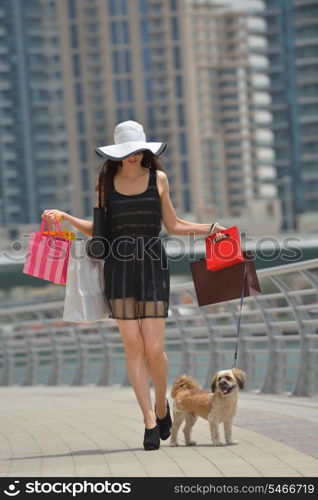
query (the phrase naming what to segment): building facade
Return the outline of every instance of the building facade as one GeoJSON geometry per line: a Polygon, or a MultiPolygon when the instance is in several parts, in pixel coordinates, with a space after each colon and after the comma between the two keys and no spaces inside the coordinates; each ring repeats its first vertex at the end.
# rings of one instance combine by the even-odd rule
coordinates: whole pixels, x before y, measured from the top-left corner
{"type": "Polygon", "coordinates": [[[42,209],[58,206],[65,210],[70,210],[68,189],[69,185],[69,166],[63,98],[63,88],[60,61],[60,49],[57,29],[55,5],[41,0],[33,0],[26,2],[19,0],[2,0],[0,6],[0,179],[0,225],[5,226],[15,235],[17,226],[21,224],[40,223],[42,209]]]}
{"type": "Polygon", "coordinates": [[[193,127],[189,110],[189,91],[186,80],[188,75],[188,57],[183,49],[186,35],[181,28],[182,1],[178,0],[139,0],[133,1],[95,0],[57,0],[63,67],[70,155],[72,159],[71,174],[75,192],[82,194],[74,201],[76,213],[90,215],[97,175],[101,164],[93,151],[97,146],[113,143],[113,132],[117,123],[130,119],[142,122],[148,141],[165,141],[169,145],[160,160],[169,177],[171,198],[178,214],[193,213],[204,217],[204,208],[198,193],[199,187],[197,172],[190,169],[195,157],[195,141],[193,137],[193,127]]]}
{"type": "Polygon", "coordinates": [[[92,218],[92,208],[96,200],[95,186],[101,162],[94,152],[95,147],[113,142],[113,131],[118,122],[131,119],[143,123],[148,141],[165,141],[169,145],[160,160],[169,178],[171,199],[178,215],[205,222],[218,218],[244,215],[258,204],[271,203],[276,190],[264,181],[273,177],[273,161],[271,150],[272,131],[264,123],[268,123],[267,77],[251,59],[251,39],[248,14],[207,0],[77,0],[2,0],[0,7],[0,209],[2,226],[39,223],[41,212],[47,208],[58,208],[81,218],[92,218]]]}
{"type": "Polygon", "coordinates": [[[188,0],[187,13],[189,20],[195,66],[195,84],[197,96],[197,113],[202,171],[202,188],[205,204],[212,216],[239,216],[255,209],[257,204],[262,201],[264,207],[273,202],[277,190],[263,181],[274,176],[273,166],[272,133],[268,126],[263,126],[264,121],[269,120],[270,116],[264,105],[269,103],[269,95],[265,88],[269,81],[258,69],[266,67],[266,58],[252,54],[253,46],[262,42],[261,38],[253,36],[258,23],[245,10],[235,9],[222,3],[209,0],[188,0]]]}
{"type": "Polygon", "coordinates": [[[264,0],[265,10],[262,15],[267,25],[266,31],[267,45],[265,52],[269,61],[268,73],[271,83],[270,87],[271,101],[269,108],[273,118],[271,127],[273,131],[275,156],[274,165],[277,171],[278,185],[284,218],[283,229],[290,228],[297,229],[299,216],[304,213],[318,212],[318,145],[317,141],[318,131],[318,0],[264,0]]]}

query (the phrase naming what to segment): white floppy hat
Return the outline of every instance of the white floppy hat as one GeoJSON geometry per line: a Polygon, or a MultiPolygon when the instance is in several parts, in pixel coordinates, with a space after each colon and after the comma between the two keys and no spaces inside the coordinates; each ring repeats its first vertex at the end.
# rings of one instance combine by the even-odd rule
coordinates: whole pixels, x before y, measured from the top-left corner
{"type": "Polygon", "coordinates": [[[115,144],[96,148],[95,151],[99,156],[114,160],[121,160],[129,156],[134,153],[140,152],[146,150],[150,150],[155,155],[160,155],[166,148],[167,144],[162,142],[146,142],[146,137],[142,125],[134,121],[129,120],[120,123],[115,127],[114,136],[115,144]]]}

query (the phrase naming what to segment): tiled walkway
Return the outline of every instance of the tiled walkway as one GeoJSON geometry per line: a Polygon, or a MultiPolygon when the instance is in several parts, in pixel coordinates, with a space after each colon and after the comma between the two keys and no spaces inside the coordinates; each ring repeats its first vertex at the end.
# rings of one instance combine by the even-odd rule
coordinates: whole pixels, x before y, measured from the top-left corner
{"type": "Polygon", "coordinates": [[[140,411],[131,388],[90,386],[82,387],[54,387],[39,386],[35,387],[0,387],[1,406],[0,419],[0,476],[47,477],[51,476],[80,477],[191,476],[207,477],[248,476],[283,477],[318,476],[318,398],[302,398],[241,392],[233,434],[240,444],[218,448],[211,447],[208,423],[201,419],[197,421],[193,433],[198,446],[170,448],[169,440],[162,442],[159,451],[144,452],[142,445],[144,427],[140,411]]]}

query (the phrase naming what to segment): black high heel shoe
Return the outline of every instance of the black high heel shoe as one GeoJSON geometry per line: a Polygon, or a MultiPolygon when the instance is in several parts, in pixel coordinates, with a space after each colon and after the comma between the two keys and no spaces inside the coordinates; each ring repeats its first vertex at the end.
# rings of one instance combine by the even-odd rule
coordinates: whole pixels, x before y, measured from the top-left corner
{"type": "MultiPolygon", "coordinates": [[[[167,401],[167,412],[164,418],[160,419],[156,416],[157,423],[159,427],[159,431],[160,437],[163,440],[167,440],[170,435],[170,430],[172,425],[172,421],[170,413],[170,409],[168,399],[167,401]]],[[[156,408],[155,406],[155,410],[156,412],[156,408]]]]}
{"type": "Polygon", "coordinates": [[[150,429],[145,428],[143,444],[144,448],[146,451],[151,450],[155,450],[159,449],[160,445],[160,441],[159,428],[158,423],[156,426],[150,429]]]}

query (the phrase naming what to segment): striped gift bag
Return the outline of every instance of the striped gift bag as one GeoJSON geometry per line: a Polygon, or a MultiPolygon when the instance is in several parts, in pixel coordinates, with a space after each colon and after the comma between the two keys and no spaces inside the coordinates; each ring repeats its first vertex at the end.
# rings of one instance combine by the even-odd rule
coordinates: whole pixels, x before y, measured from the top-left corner
{"type": "Polygon", "coordinates": [[[67,270],[73,236],[70,232],[62,231],[61,227],[58,221],[53,222],[58,227],[58,231],[50,231],[50,226],[48,231],[44,231],[47,220],[43,219],[40,232],[34,232],[30,233],[26,259],[24,264],[23,273],[49,281],[58,284],[66,284],[67,278],[67,270]]]}

